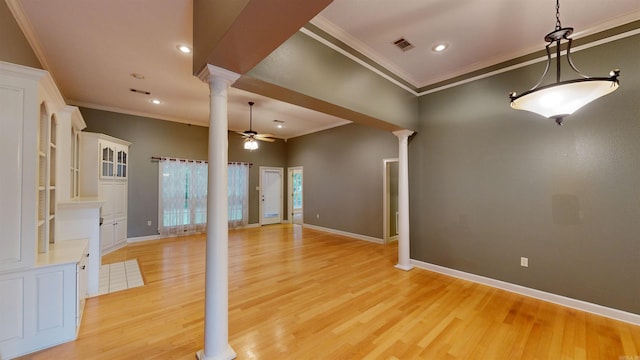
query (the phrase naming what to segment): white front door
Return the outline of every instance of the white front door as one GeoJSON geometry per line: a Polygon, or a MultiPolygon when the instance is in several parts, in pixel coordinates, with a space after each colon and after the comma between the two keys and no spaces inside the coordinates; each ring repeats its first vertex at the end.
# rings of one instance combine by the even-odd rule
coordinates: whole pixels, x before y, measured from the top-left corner
{"type": "Polygon", "coordinates": [[[282,209],[283,205],[282,196],[282,188],[283,168],[260,167],[260,213],[260,224],[263,225],[281,223],[282,219],[282,209]]]}

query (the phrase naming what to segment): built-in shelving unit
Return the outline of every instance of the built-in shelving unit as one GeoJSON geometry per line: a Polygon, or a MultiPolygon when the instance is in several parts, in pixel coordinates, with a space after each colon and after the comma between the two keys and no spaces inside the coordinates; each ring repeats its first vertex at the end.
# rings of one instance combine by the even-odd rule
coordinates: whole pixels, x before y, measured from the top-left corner
{"type": "Polygon", "coordinates": [[[97,197],[103,200],[102,215],[104,221],[100,229],[100,247],[103,255],[126,245],[127,235],[127,204],[128,184],[127,180],[128,170],[129,142],[103,134],[87,132],[81,132],[81,141],[82,155],[80,165],[81,178],[80,183],[80,194],[84,197],[97,197]]]}
{"type": "Polygon", "coordinates": [[[0,189],[0,228],[3,232],[0,244],[0,349],[0,359],[12,358],[71,340],[76,337],[85,297],[92,277],[96,294],[99,268],[99,209],[102,202],[98,200],[86,201],[77,206],[71,202],[79,177],[79,161],[69,161],[77,155],[79,134],[73,145],[72,127],[77,132],[86,126],[77,107],[67,106],[48,72],[0,61],[0,118],[2,125],[0,136],[0,162],[3,166],[2,185],[0,189]]]}

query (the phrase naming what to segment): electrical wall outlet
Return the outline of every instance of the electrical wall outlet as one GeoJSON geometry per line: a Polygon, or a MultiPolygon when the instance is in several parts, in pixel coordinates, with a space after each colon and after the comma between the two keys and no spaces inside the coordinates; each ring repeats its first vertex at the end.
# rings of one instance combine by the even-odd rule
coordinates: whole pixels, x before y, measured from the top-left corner
{"type": "Polygon", "coordinates": [[[147,221],[147,226],[151,226],[152,225],[152,221],[150,220],[147,221]]]}
{"type": "Polygon", "coordinates": [[[526,257],[521,257],[520,264],[523,267],[528,267],[528,258],[526,257]]]}
{"type": "Polygon", "coordinates": [[[319,213],[316,215],[317,219],[321,218],[320,217],[320,214],[319,213]]]}

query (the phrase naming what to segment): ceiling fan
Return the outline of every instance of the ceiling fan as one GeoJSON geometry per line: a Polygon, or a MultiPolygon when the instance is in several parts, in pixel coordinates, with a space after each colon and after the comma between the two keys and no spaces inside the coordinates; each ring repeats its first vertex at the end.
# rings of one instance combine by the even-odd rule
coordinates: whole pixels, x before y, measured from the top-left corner
{"type": "Polygon", "coordinates": [[[269,142],[274,142],[275,140],[271,138],[274,135],[270,134],[260,134],[252,130],[252,108],[255,103],[250,101],[248,103],[250,107],[250,129],[243,132],[236,132],[244,137],[244,148],[248,150],[254,150],[258,148],[258,144],[256,140],[264,141],[269,142]]]}

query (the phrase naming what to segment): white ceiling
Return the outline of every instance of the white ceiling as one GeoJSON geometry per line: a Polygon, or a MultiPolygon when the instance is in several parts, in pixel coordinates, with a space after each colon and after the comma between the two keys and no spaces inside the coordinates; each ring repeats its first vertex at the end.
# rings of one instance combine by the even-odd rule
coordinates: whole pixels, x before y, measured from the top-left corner
{"type": "MultiPolygon", "coordinates": [[[[418,88],[489,66],[543,49],[545,45],[544,36],[553,30],[556,22],[555,13],[556,2],[552,0],[410,0],[393,1],[374,0],[336,0],[311,22],[359,51],[418,88]],[[399,38],[404,38],[416,46],[412,49],[403,53],[392,43],[399,38]],[[432,51],[432,47],[441,42],[449,43],[449,48],[440,54],[432,51]]],[[[560,18],[563,27],[574,27],[573,39],[640,19],[640,0],[560,0],[560,18]]],[[[601,76],[606,76],[611,69],[605,68],[601,76]]]]}
{"type": "MultiPolygon", "coordinates": [[[[201,125],[208,124],[208,86],[192,75],[191,57],[177,51],[176,46],[180,44],[192,45],[192,0],[8,0],[11,6],[23,10],[17,17],[45,67],[50,71],[68,102],[78,105],[201,125]],[[148,95],[131,92],[131,88],[152,92],[148,95]],[[131,77],[132,72],[144,75],[142,80],[131,77]],[[153,105],[150,99],[160,99],[160,105],[153,105]]],[[[551,0],[336,0],[311,22],[417,87],[424,86],[544,48],[543,36],[555,27],[555,2],[551,0]],[[391,43],[402,36],[415,45],[414,49],[403,53],[391,43]],[[448,51],[436,54],[430,50],[440,40],[450,44],[448,51]]],[[[255,101],[253,114],[254,130],[285,139],[347,123],[348,121],[232,88],[229,93],[229,129],[239,131],[248,129],[249,101],[255,101]],[[277,129],[273,120],[284,121],[284,129],[277,129]]],[[[640,0],[561,0],[561,24],[575,28],[574,38],[640,19],[640,0]]],[[[602,70],[608,72],[614,63],[602,70]]]]}

